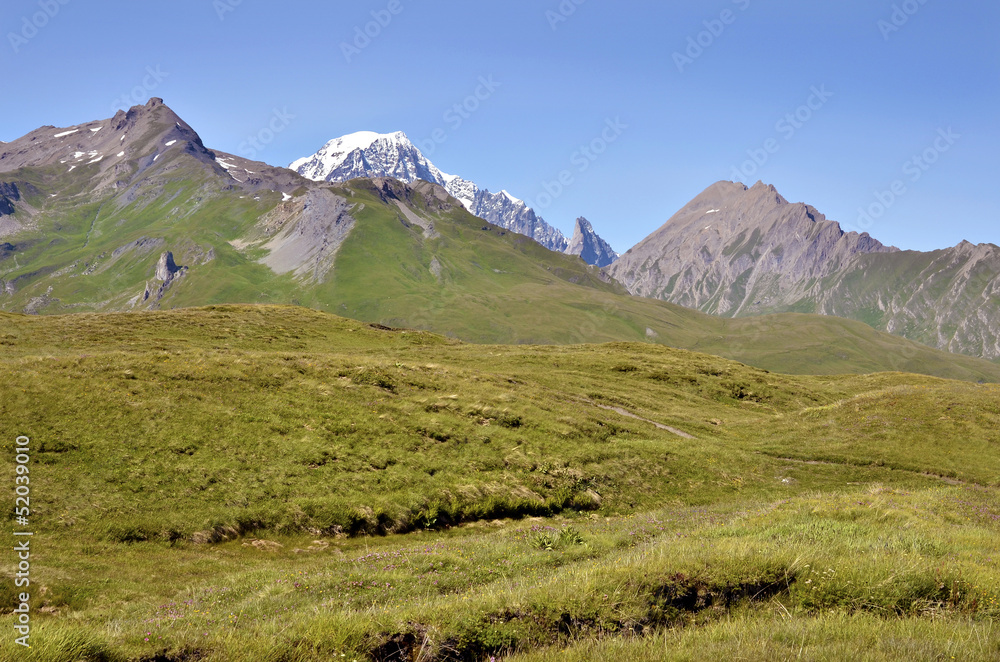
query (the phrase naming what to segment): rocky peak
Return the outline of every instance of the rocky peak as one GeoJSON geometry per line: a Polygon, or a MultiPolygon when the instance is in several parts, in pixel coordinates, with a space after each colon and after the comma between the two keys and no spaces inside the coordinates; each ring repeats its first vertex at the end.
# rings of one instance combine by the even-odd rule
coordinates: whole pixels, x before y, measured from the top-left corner
{"type": "Polygon", "coordinates": [[[514,232],[530,237],[550,250],[566,253],[570,243],[558,229],[551,226],[522,201],[505,191],[494,193],[458,176],[444,173],[428,160],[403,132],[380,134],[372,132],[358,132],[329,141],[316,154],[293,162],[289,168],[312,180],[341,182],[363,177],[391,177],[410,184],[419,179],[441,185],[472,214],[489,222],[514,232]]]}
{"type": "Polygon", "coordinates": [[[574,233],[565,252],[574,255],[578,255],[589,264],[604,267],[613,263],[619,256],[611,247],[611,246],[595,233],[591,224],[586,218],[581,217],[576,220],[574,233]]]}
{"type": "Polygon", "coordinates": [[[789,203],[773,186],[758,182],[752,187],[732,182],[719,182],[709,187],[676,214],[663,226],[611,265],[610,272],[634,294],[662,299],[715,314],[734,315],[753,311],[759,302],[789,299],[789,306],[806,294],[802,290],[803,284],[818,282],[854,259],[856,255],[896,251],[865,234],[845,233],[837,223],[827,220],[817,209],[802,203],[789,203]]]}

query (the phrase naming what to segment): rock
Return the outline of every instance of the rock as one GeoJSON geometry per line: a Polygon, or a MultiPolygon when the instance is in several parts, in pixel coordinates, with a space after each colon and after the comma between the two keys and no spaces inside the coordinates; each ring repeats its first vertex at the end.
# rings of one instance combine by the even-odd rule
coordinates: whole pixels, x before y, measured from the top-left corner
{"type": "Polygon", "coordinates": [[[242,545],[246,547],[252,547],[261,551],[275,552],[284,547],[283,545],[274,541],[262,540],[256,539],[248,542],[244,542],[242,545]]]}
{"type": "Polygon", "coordinates": [[[155,274],[155,279],[165,283],[171,281],[176,273],[180,271],[175,262],[172,252],[169,251],[162,253],[157,264],[155,274]]]}
{"type": "Polygon", "coordinates": [[[20,192],[16,184],[0,182],[0,196],[7,198],[13,201],[19,201],[21,197],[20,192]]]}

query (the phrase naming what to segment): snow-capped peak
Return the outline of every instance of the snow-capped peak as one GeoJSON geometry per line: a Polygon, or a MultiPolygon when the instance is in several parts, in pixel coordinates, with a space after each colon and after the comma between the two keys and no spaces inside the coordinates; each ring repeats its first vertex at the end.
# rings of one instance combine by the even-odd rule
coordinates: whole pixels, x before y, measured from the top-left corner
{"type": "Polygon", "coordinates": [[[338,138],[327,144],[326,148],[335,148],[339,151],[347,152],[348,153],[357,149],[363,150],[369,148],[375,143],[381,141],[402,144],[411,144],[404,132],[398,132],[383,134],[367,131],[361,131],[338,138]]]}
{"type": "Polygon", "coordinates": [[[334,139],[325,144],[315,155],[303,158],[292,163],[289,168],[297,171],[309,178],[319,181],[326,179],[330,173],[341,167],[351,154],[357,151],[365,151],[371,149],[377,142],[391,148],[391,146],[415,149],[403,131],[383,134],[369,131],[361,131],[334,139]]]}
{"type": "Polygon", "coordinates": [[[444,173],[428,160],[403,132],[384,134],[362,131],[331,140],[316,154],[293,162],[289,167],[305,177],[317,181],[341,182],[360,177],[391,177],[407,183],[420,179],[440,185],[472,214],[497,225],[530,237],[551,250],[564,252],[570,243],[559,230],[550,226],[522,201],[505,190],[494,194],[459,176],[444,173]]]}

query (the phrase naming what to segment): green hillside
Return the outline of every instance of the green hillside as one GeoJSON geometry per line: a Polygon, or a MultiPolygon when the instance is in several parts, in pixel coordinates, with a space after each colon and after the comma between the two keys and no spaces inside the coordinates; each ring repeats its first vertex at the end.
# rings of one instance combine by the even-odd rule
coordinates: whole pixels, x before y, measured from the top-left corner
{"type": "MultiPolygon", "coordinates": [[[[31,437],[32,660],[285,660],[360,659],[482,660],[514,653],[582,659],[655,659],[667,647],[678,659],[755,650],[757,659],[798,654],[804,659],[859,658],[878,640],[876,659],[992,659],[1000,650],[993,622],[1000,609],[998,510],[1000,387],[903,374],[788,377],[701,354],[636,342],[572,346],[475,345],[421,332],[366,325],[303,308],[226,306],[173,312],[42,317],[3,315],[0,337],[3,471],[13,477],[15,436],[31,437]]],[[[17,606],[12,582],[16,559],[0,558],[5,612],[17,606]]],[[[17,659],[23,652],[9,636],[0,642],[0,658],[17,659]]],[[[8,531],[18,530],[9,490],[8,531]]]]}

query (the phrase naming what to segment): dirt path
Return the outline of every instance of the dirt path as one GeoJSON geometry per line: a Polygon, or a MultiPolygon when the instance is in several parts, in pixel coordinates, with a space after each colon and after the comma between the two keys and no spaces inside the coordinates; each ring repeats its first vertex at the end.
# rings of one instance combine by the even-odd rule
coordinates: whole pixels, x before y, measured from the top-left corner
{"type": "Polygon", "coordinates": [[[671,433],[677,436],[687,439],[697,439],[693,436],[676,428],[675,428],[641,417],[622,408],[609,406],[591,402],[592,405],[605,410],[612,411],[626,417],[642,421],[653,425],[657,428],[671,433]]]}
{"type": "MultiPolygon", "coordinates": [[[[883,467],[884,469],[917,475],[928,478],[939,480],[949,485],[954,486],[976,484],[949,477],[931,473],[891,467],[883,467]]],[[[780,461],[810,465],[844,466],[847,467],[860,467],[865,466],[844,462],[838,462],[818,460],[806,460],[768,455],[765,453],[762,454],[780,461]]]]}

